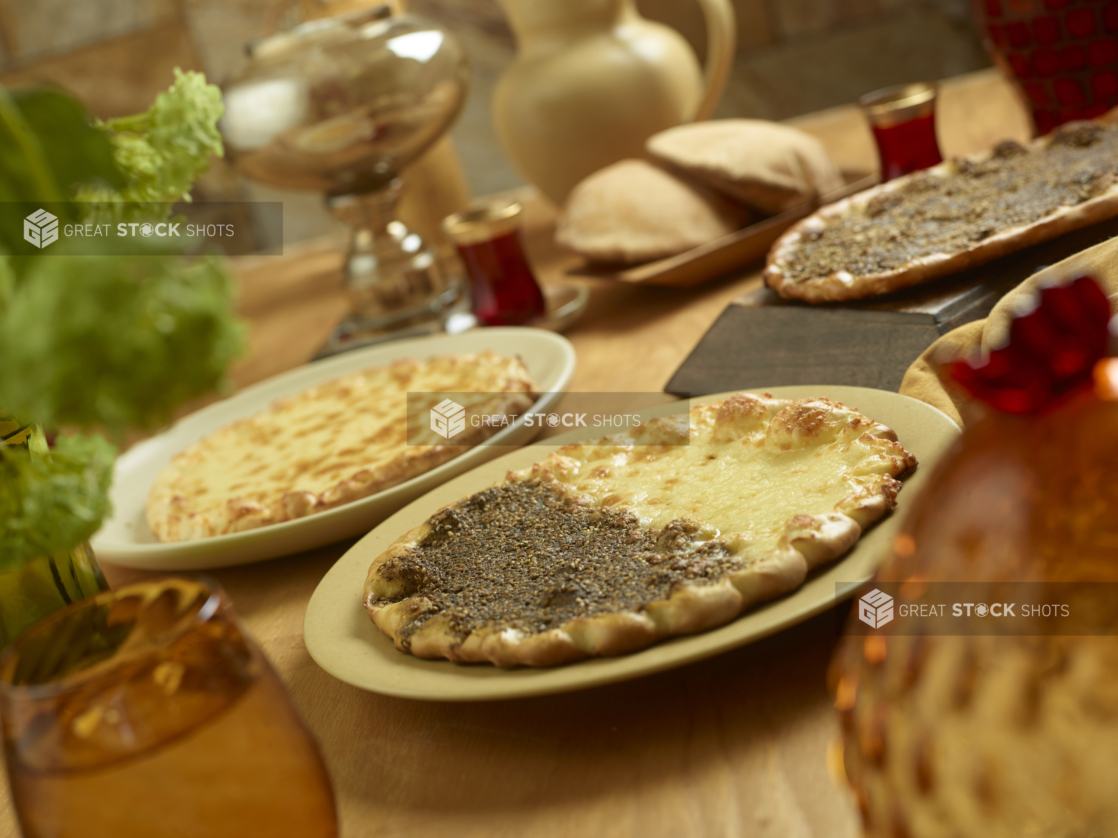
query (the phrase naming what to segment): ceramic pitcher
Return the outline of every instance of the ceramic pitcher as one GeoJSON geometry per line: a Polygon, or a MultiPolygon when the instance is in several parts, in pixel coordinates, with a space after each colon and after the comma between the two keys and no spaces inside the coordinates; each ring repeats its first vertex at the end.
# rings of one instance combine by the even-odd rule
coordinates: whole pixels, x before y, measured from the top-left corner
{"type": "Polygon", "coordinates": [[[645,140],[653,134],[686,121],[708,118],[718,104],[728,78],[735,47],[735,19],[729,0],[697,0],[707,22],[708,44],[705,80],[697,59],[684,39],[674,30],[640,17],[632,0],[499,0],[518,41],[518,55],[499,80],[493,96],[493,120],[498,137],[520,174],[560,205],[573,187],[587,175],[623,158],[642,156],[645,140]]]}

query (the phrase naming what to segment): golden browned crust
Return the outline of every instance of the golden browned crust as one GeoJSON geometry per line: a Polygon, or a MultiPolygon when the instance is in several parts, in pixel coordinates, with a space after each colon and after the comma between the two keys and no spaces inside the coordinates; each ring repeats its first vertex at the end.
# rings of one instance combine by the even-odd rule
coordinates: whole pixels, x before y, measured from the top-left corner
{"type": "MultiPolygon", "coordinates": [[[[423,595],[422,585],[398,572],[405,559],[431,531],[430,520],[402,536],[372,563],[364,587],[364,602],[371,619],[402,650],[423,658],[445,658],[459,663],[488,662],[501,666],[552,666],[592,656],[617,655],[635,651],[666,637],[707,630],[732,620],[748,607],[799,588],[809,571],[847,552],[867,526],[895,507],[900,476],[917,465],[888,428],[840,404],[823,399],[790,401],[741,393],[723,401],[692,408],[689,446],[656,445],[679,431],[680,419],[653,420],[636,434],[613,437],[613,445],[564,447],[525,471],[508,475],[507,482],[538,481],[561,491],[579,505],[635,512],[643,527],[659,527],[676,513],[665,500],[674,490],[654,468],[660,458],[667,458],[665,472],[693,484],[715,484],[712,492],[688,495],[701,513],[681,523],[700,539],[719,539],[740,562],[740,569],[710,584],[677,584],[668,598],[649,602],[638,611],[598,614],[571,620],[555,629],[533,634],[500,623],[483,626],[463,637],[453,632],[448,614],[429,616],[436,605],[423,595]],[[749,479],[745,466],[717,481],[695,472],[706,459],[722,472],[732,468],[740,452],[754,449],[759,457],[779,460],[783,455],[802,464],[833,456],[842,462],[841,495],[828,509],[787,515],[776,509],[777,525],[760,533],[743,524],[729,531],[717,525],[742,523],[710,509],[704,521],[704,505],[737,480],[749,479]],[[644,480],[611,479],[609,462],[621,474],[653,467],[644,480]],[[418,628],[404,631],[415,619],[425,619],[418,628]]],[[[803,478],[817,481],[807,488],[820,488],[815,471],[803,478]]],[[[829,473],[825,464],[817,474],[829,473]]]]}
{"type": "Polygon", "coordinates": [[[477,354],[421,360],[405,359],[321,384],[293,397],[278,400],[268,409],[218,430],[178,454],[158,476],[149,493],[146,510],[149,527],[162,542],[183,541],[245,531],[312,515],[376,494],[449,461],[501,430],[499,425],[472,426],[471,415],[517,416],[534,403],[534,386],[522,362],[488,350],[477,354]],[[447,445],[422,426],[429,412],[400,421],[408,412],[407,392],[485,393],[477,402],[466,405],[466,427],[447,445]],[[430,435],[433,445],[409,445],[409,432],[430,435]]]}
{"type": "MultiPolygon", "coordinates": [[[[895,179],[824,207],[791,227],[771,248],[764,273],[764,282],[783,297],[815,303],[854,300],[892,292],[975,267],[1030,246],[1100,222],[1118,215],[1118,178],[1098,195],[1073,206],[1061,206],[1037,222],[1001,230],[962,250],[930,254],[913,259],[896,269],[855,276],[845,270],[801,281],[789,276],[787,266],[795,261],[800,241],[823,230],[833,219],[863,211],[870,202],[904,189],[917,178],[950,178],[958,169],[958,161],[948,160],[932,168],[895,179]]],[[[1048,135],[1025,145],[1029,154],[1040,154],[1052,141],[1054,135],[1048,135]]],[[[991,150],[964,159],[971,163],[983,163],[997,152],[991,150]]]]}

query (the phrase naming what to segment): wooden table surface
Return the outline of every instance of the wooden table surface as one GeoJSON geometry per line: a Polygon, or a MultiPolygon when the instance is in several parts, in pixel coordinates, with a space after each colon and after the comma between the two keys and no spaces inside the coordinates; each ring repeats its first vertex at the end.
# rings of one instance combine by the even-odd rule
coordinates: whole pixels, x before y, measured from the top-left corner
{"type": "MultiPolygon", "coordinates": [[[[748,838],[842,838],[859,834],[856,815],[846,792],[835,785],[827,768],[827,753],[838,732],[825,685],[826,668],[837,638],[831,613],[747,647],[667,673],[566,695],[491,703],[437,703],[396,699],[358,690],[334,679],[313,663],[301,639],[304,609],[317,583],[350,543],[343,543],[262,564],[212,571],[286,683],[319,742],[334,783],[344,838],[404,836],[419,838],[525,836],[741,836],[748,838]]],[[[691,292],[637,287],[587,279],[592,301],[586,316],[566,333],[579,357],[571,392],[658,392],[731,299],[757,286],[759,265],[691,292]]],[[[317,242],[275,257],[242,261],[242,311],[253,327],[251,355],[234,371],[237,384],[247,384],[307,362],[344,309],[338,274],[341,259],[335,243],[317,242]]],[[[1027,138],[1027,120],[1013,93],[994,71],[947,82],[939,106],[940,141],[945,156],[977,152],[1006,137],[1027,138]]],[[[855,107],[842,107],[793,121],[820,138],[843,169],[874,169],[876,157],[868,130],[855,107]]],[[[537,201],[528,206],[529,250],[544,283],[561,279],[571,261],[550,243],[554,213],[537,201]]],[[[5,784],[0,784],[0,835],[18,834],[5,784]]],[[[114,586],[138,580],[146,574],[106,566],[106,575],[114,586]]]]}

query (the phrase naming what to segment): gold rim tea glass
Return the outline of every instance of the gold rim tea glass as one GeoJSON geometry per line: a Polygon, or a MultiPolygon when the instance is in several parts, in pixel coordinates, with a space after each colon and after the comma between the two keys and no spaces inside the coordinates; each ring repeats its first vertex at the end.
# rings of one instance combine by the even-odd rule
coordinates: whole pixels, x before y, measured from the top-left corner
{"type": "Polygon", "coordinates": [[[863,96],[858,101],[869,122],[879,154],[882,181],[887,181],[915,171],[928,168],[943,161],[938,144],[935,125],[935,114],[938,89],[933,83],[917,83],[886,88],[863,96]]]}
{"type": "Polygon", "coordinates": [[[465,211],[450,215],[443,222],[444,231],[455,245],[470,282],[472,309],[479,322],[485,326],[525,325],[547,313],[545,299],[525,253],[521,233],[522,204],[514,201],[497,200],[479,204],[465,211]]]}
{"type": "Polygon", "coordinates": [[[0,705],[6,765],[16,811],[25,838],[147,838],[163,835],[233,838],[256,835],[298,838],[331,838],[337,834],[336,810],[329,778],[315,744],[276,674],[238,623],[222,590],[208,580],[170,578],[105,592],[68,607],[31,628],[0,657],[0,705]]]}

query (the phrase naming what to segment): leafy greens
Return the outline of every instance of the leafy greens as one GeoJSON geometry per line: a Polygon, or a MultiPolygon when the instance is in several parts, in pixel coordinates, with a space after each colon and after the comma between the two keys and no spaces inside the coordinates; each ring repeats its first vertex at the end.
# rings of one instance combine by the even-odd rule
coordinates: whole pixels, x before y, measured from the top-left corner
{"type": "Polygon", "coordinates": [[[100,526],[103,519],[111,510],[108,494],[115,448],[99,436],[61,436],[50,456],[36,456],[21,448],[0,445],[0,574],[39,556],[55,556],[66,552],[87,540],[100,526]]]}
{"type": "Polygon", "coordinates": [[[176,67],[174,85],[160,96],[146,113],[114,119],[101,124],[111,140],[116,164],[128,179],[123,189],[85,187],[77,194],[80,200],[90,202],[87,218],[94,223],[108,223],[160,220],[167,219],[174,201],[189,200],[189,191],[197,177],[205,171],[210,157],[223,155],[222,139],[216,125],[223,114],[223,105],[219,88],[208,84],[200,72],[182,72],[176,67]]]}
{"type": "Polygon", "coordinates": [[[34,418],[48,428],[101,426],[117,437],[129,428],[150,429],[168,421],[177,405],[220,386],[227,366],[243,350],[243,329],[231,314],[234,287],[230,278],[213,257],[184,261],[173,255],[123,256],[56,255],[35,261],[16,288],[0,318],[0,357],[5,361],[0,377],[0,405],[17,416],[34,418]]]}
{"type": "Polygon", "coordinates": [[[38,255],[39,250],[22,238],[23,218],[28,212],[28,204],[50,203],[63,222],[79,220],[83,210],[73,198],[74,189],[83,184],[99,184],[104,188],[123,188],[129,181],[115,161],[112,142],[106,133],[93,126],[83,108],[63,93],[50,89],[23,90],[10,93],[0,87],[0,252],[27,256],[38,255]]]}
{"type": "MultiPolygon", "coordinates": [[[[221,93],[198,73],[176,72],[175,83],[146,113],[94,124],[78,103],[56,90],[6,91],[0,86],[0,409],[55,429],[61,426],[98,427],[119,439],[127,428],[151,429],[169,420],[175,407],[220,385],[229,362],[244,350],[244,328],[233,316],[234,283],[216,258],[184,259],[178,254],[155,250],[139,255],[114,253],[109,245],[98,255],[74,255],[60,241],[48,255],[23,240],[21,233],[27,204],[48,205],[61,222],[101,223],[166,220],[175,201],[187,199],[194,180],[223,148],[216,124],[222,113],[221,93]]],[[[58,555],[89,539],[112,508],[108,496],[115,448],[100,436],[60,436],[50,452],[0,445],[0,573],[41,555],[58,555]]]]}

